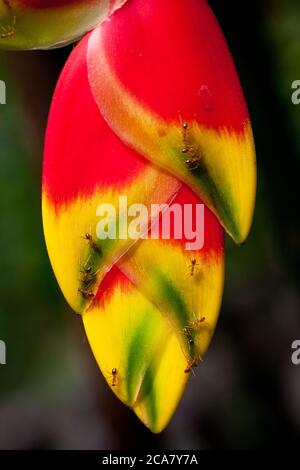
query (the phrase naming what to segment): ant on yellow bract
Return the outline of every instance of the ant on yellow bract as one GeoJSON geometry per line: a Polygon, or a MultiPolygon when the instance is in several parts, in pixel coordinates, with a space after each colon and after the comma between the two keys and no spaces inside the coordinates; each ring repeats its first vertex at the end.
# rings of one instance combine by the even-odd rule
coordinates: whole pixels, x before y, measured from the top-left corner
{"type": "Polygon", "coordinates": [[[94,252],[95,251],[97,254],[101,254],[101,249],[93,239],[92,235],[90,233],[86,233],[84,237],[81,237],[84,239],[88,241],[90,246],[94,252]]]}
{"type": "Polygon", "coordinates": [[[183,122],[182,125],[182,137],[183,145],[184,145],[181,151],[184,154],[189,154],[190,156],[191,157],[186,160],[185,161],[185,165],[191,170],[195,170],[201,167],[202,161],[202,157],[199,151],[199,150],[198,146],[197,148],[189,144],[188,139],[188,134],[189,126],[187,122],[183,122]]]}
{"type": "Polygon", "coordinates": [[[184,327],[182,331],[183,331],[183,332],[187,338],[189,345],[193,346],[192,345],[194,344],[194,340],[192,335],[191,332],[191,328],[187,327],[184,327]]]}
{"type": "Polygon", "coordinates": [[[205,317],[201,317],[201,318],[195,320],[191,322],[189,322],[189,328],[192,329],[199,329],[205,321],[206,319],[205,317]]]}
{"type": "Polygon", "coordinates": [[[115,368],[113,368],[111,372],[108,372],[109,375],[112,380],[111,382],[111,386],[114,387],[116,386],[117,382],[118,374],[118,370],[115,368]]]}
{"type": "Polygon", "coordinates": [[[187,122],[183,122],[182,125],[182,139],[184,147],[183,146],[182,150],[181,150],[183,154],[188,153],[189,149],[188,148],[187,136],[188,128],[188,124],[187,122]]]}
{"type": "Polygon", "coordinates": [[[193,171],[194,170],[201,168],[202,162],[202,160],[200,156],[195,155],[185,161],[185,163],[188,168],[189,169],[193,171]]]}
{"type": "Polygon", "coordinates": [[[86,299],[92,299],[96,296],[95,295],[93,292],[83,289],[79,288],[78,291],[78,292],[82,294],[82,296],[86,299]]]}
{"type": "Polygon", "coordinates": [[[195,331],[199,330],[206,319],[205,317],[201,317],[201,318],[195,320],[188,323],[188,326],[185,326],[182,330],[187,339],[190,346],[194,345],[194,338],[192,333],[195,331]]]}
{"type": "Polygon", "coordinates": [[[17,32],[16,25],[16,16],[14,15],[12,19],[12,23],[11,24],[10,29],[7,30],[7,29],[2,26],[3,33],[1,33],[1,39],[5,39],[13,37],[16,33],[17,32]]]}
{"type": "Polygon", "coordinates": [[[200,356],[197,358],[193,358],[189,360],[186,369],[185,368],[184,373],[188,374],[188,373],[192,372],[194,376],[195,375],[194,370],[194,368],[198,367],[199,362],[203,360],[202,359],[200,356]]]}
{"type": "Polygon", "coordinates": [[[85,287],[90,287],[96,282],[96,278],[98,271],[94,272],[92,267],[86,267],[81,271],[80,271],[82,274],[82,276],[80,280],[85,287]]]}
{"type": "Polygon", "coordinates": [[[191,261],[190,270],[190,275],[193,276],[194,276],[196,266],[199,266],[199,262],[198,264],[196,259],[192,259],[191,261]]]}

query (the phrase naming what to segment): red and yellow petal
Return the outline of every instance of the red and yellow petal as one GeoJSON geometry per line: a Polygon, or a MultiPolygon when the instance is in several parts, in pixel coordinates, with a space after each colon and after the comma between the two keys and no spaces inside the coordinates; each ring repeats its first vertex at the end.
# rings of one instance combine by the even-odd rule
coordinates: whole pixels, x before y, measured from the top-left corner
{"type": "MultiPolygon", "coordinates": [[[[178,190],[180,185],[174,178],[155,169],[145,160],[123,144],[108,127],[94,102],[87,79],[86,55],[87,39],[86,37],[73,52],[60,78],[53,100],[49,118],[45,145],[43,179],[43,219],[46,242],[52,265],[58,281],[66,298],[73,309],[81,313],[88,301],[79,290],[87,290],[82,282],[83,271],[89,267],[94,274],[93,281],[88,287],[88,292],[95,293],[98,285],[105,273],[135,241],[128,239],[114,239],[98,240],[96,232],[97,224],[100,219],[97,215],[97,209],[100,204],[111,204],[118,209],[120,195],[126,196],[128,205],[135,203],[143,203],[148,208],[152,202],[158,203],[168,202],[178,190]],[[87,233],[92,237],[92,243],[84,238],[87,233]]],[[[126,230],[128,222],[124,221],[126,230]]]]}
{"type": "Polygon", "coordinates": [[[56,47],[64,45],[79,38],[89,30],[96,26],[100,21],[108,17],[113,11],[121,6],[127,0],[0,0],[0,48],[5,49],[30,49],[56,47]]]}
{"type": "Polygon", "coordinates": [[[169,323],[156,307],[144,297],[128,279],[115,266],[100,285],[96,299],[83,315],[84,326],[93,352],[102,372],[113,392],[138,415],[142,422],[154,432],[159,432],[166,427],[174,412],[183,393],[188,377],[184,372],[186,360],[179,343],[177,336],[171,329],[169,323]],[[115,368],[115,374],[111,373],[115,368]]]}
{"type": "Polygon", "coordinates": [[[240,244],[248,235],[252,219],[256,188],[255,150],[249,116],[239,81],[229,50],[219,26],[205,0],[176,0],[171,4],[165,0],[132,0],[96,29],[90,37],[88,51],[89,78],[92,90],[101,112],[111,127],[123,141],[153,162],[165,169],[185,183],[196,192],[217,216],[229,234],[240,244]]]}
{"type": "MultiPolygon", "coordinates": [[[[193,219],[194,231],[196,218],[196,207],[204,206],[203,220],[198,218],[197,233],[199,237],[199,243],[203,233],[203,244],[193,250],[187,249],[192,240],[183,233],[182,238],[176,240],[174,219],[171,217],[171,239],[162,239],[162,231],[158,240],[153,239],[141,240],[117,263],[120,269],[152,303],[156,305],[169,321],[177,335],[185,355],[187,364],[194,360],[197,364],[204,356],[213,335],[217,321],[222,299],[224,280],[224,235],[223,230],[216,218],[188,188],[183,186],[169,208],[180,207],[185,225],[184,229],[187,230],[187,215],[185,211],[188,206],[193,219]]],[[[161,225],[162,216],[159,219],[161,225]]]]}

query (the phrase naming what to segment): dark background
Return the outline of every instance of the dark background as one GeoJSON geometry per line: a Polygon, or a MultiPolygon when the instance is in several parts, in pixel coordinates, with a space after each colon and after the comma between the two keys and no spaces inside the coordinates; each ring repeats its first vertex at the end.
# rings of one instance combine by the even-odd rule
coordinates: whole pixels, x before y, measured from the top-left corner
{"type": "Polygon", "coordinates": [[[43,139],[49,106],[55,82],[71,48],[42,52],[0,53],[0,78],[7,82],[7,106],[0,106],[0,337],[7,345],[7,366],[0,366],[0,449],[184,449],[295,448],[300,442],[300,368],[291,364],[291,343],[300,337],[299,256],[300,244],[299,217],[300,107],[291,103],[291,82],[300,78],[300,0],[251,0],[240,2],[233,0],[210,0],[211,4],[222,26],[234,56],[244,88],[252,118],[257,148],[259,185],[255,218],[252,232],[245,246],[239,248],[227,241],[227,269],[225,295],[218,328],[204,364],[191,379],[179,409],[166,431],[157,436],[151,434],[111,393],[100,373],[87,344],[80,319],[69,310],[54,279],[44,244],[41,221],[40,190],[43,139]]]}

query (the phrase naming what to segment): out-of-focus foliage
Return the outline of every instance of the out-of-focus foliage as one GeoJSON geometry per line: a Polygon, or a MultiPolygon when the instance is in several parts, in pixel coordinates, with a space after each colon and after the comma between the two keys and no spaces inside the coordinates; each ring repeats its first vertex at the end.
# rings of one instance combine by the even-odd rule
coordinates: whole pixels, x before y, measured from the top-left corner
{"type": "MultiPolygon", "coordinates": [[[[300,35],[299,31],[300,19],[300,9],[298,0],[291,0],[284,2],[277,0],[274,4],[269,16],[267,17],[266,26],[266,33],[276,46],[277,52],[275,59],[276,71],[275,80],[278,94],[281,98],[283,106],[287,107],[287,116],[288,121],[292,127],[292,131],[300,132],[299,108],[296,106],[290,107],[291,87],[292,82],[296,80],[300,80],[300,35]]],[[[300,139],[296,139],[296,144],[300,154],[300,139]]]]}

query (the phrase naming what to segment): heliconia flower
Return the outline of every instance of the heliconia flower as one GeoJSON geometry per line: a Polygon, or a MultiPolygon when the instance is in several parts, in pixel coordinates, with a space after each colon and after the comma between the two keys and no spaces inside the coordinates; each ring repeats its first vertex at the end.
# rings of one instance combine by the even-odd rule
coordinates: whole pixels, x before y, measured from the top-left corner
{"type": "MultiPolygon", "coordinates": [[[[185,184],[151,163],[121,141],[106,123],[95,101],[88,78],[87,54],[90,37],[88,34],[73,51],[61,75],[51,106],[45,145],[43,180],[43,218],[46,243],[54,271],[63,293],[74,310],[82,315],[84,326],[95,357],[110,387],[119,398],[130,407],[152,431],[159,432],[166,426],[173,414],[181,397],[189,375],[202,360],[209,345],[216,325],[222,296],[224,272],[223,231],[217,219],[208,208],[204,207],[203,246],[188,251],[186,233],[180,240],[175,237],[175,221],[170,228],[170,239],[154,239],[143,237],[134,241],[129,239],[99,240],[97,209],[103,203],[118,205],[119,195],[127,195],[128,204],[138,203],[146,205],[165,203],[170,209],[176,204],[180,209],[187,205],[193,210],[203,202],[185,184]]],[[[145,224],[143,234],[156,229],[163,215],[159,213],[145,224]]]]}
{"type": "Polygon", "coordinates": [[[206,0],[130,0],[119,10],[94,30],[90,37],[88,49],[88,69],[90,85],[99,109],[110,126],[122,141],[155,164],[165,169],[181,181],[185,182],[207,205],[216,215],[227,231],[237,243],[242,243],[247,237],[252,220],[256,188],[256,171],[254,143],[248,112],[234,64],[223,34],[206,0]]]}
{"type": "Polygon", "coordinates": [[[113,11],[121,6],[127,0],[0,0],[0,49],[28,49],[58,47],[71,42],[79,38],[94,27],[102,20],[108,17],[113,11]]]}

